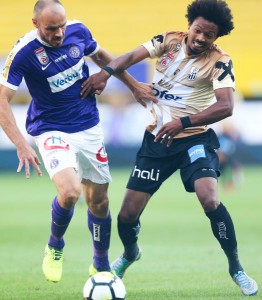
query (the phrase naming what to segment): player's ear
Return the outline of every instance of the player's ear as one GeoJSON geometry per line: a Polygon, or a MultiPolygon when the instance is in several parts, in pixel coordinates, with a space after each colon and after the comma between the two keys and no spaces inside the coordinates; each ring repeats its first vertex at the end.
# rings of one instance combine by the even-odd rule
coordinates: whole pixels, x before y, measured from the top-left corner
{"type": "Polygon", "coordinates": [[[39,27],[38,24],[37,19],[33,18],[32,17],[32,22],[35,27],[38,28],[39,27]]]}

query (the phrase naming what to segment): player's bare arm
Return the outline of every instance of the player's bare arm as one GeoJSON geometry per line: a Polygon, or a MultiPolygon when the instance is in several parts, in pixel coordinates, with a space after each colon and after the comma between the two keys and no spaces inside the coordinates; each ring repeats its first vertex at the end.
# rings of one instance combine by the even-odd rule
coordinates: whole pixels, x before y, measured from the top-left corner
{"type": "Polygon", "coordinates": [[[214,91],[216,98],[217,101],[212,105],[206,109],[199,113],[190,116],[190,120],[193,126],[203,125],[207,125],[212,124],[231,116],[233,112],[234,103],[234,99],[233,90],[230,86],[229,88],[225,88],[217,89],[214,91]]]}
{"type": "Polygon", "coordinates": [[[150,56],[148,52],[142,45],[136,49],[126,54],[121,56],[114,60],[112,58],[107,52],[101,54],[99,50],[92,58],[94,62],[101,67],[107,65],[109,72],[107,70],[103,69],[98,73],[91,76],[83,83],[82,87],[81,96],[83,100],[89,94],[96,94],[100,95],[103,91],[105,87],[108,80],[112,74],[120,80],[125,84],[126,84],[133,94],[137,102],[146,108],[146,101],[157,102],[153,94],[152,85],[147,84],[139,82],[124,70],[130,66],[150,56]],[[100,59],[104,56],[106,59],[100,59]],[[109,55],[107,56],[104,54],[106,53],[109,55]]]}
{"type": "Polygon", "coordinates": [[[36,153],[33,148],[29,145],[17,127],[15,119],[12,111],[9,104],[12,98],[15,93],[16,92],[4,86],[0,85],[0,124],[4,131],[17,148],[17,153],[19,160],[19,164],[16,172],[20,172],[24,166],[25,168],[26,178],[30,178],[30,164],[33,166],[39,176],[43,175],[38,165],[41,164],[39,159],[36,153]]]}
{"type": "MultiPolygon", "coordinates": [[[[217,101],[212,105],[203,111],[193,115],[190,115],[190,122],[192,125],[192,127],[202,125],[207,125],[215,123],[232,115],[234,103],[233,102],[233,88],[222,88],[214,91],[217,101]]],[[[161,141],[161,143],[167,143],[167,147],[171,145],[173,137],[175,137],[183,128],[182,124],[179,118],[166,123],[160,129],[155,138],[155,142],[161,141]]]]}
{"type": "MultiPolygon", "coordinates": [[[[82,99],[84,99],[90,94],[96,94],[100,95],[103,91],[106,85],[107,81],[107,79],[111,76],[106,72],[102,72],[102,77],[100,76],[94,76],[94,79],[91,75],[82,85],[82,89],[80,93],[82,99]],[[88,84],[89,80],[93,83],[88,84]],[[100,78],[95,78],[98,77],[100,78]]],[[[111,54],[101,47],[95,54],[91,56],[92,61],[101,68],[107,65],[113,58],[111,54]]],[[[95,74],[96,75],[100,73],[95,74]]]]}
{"type": "Polygon", "coordinates": [[[91,57],[92,61],[97,65],[102,68],[103,67],[109,63],[113,58],[113,57],[108,51],[103,48],[100,47],[98,51],[93,55],[91,57]]]}

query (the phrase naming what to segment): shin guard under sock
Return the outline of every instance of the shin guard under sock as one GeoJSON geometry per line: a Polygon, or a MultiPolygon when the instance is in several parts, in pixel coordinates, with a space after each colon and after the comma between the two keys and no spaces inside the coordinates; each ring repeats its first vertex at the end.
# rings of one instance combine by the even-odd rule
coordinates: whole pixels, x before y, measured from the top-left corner
{"type": "Polygon", "coordinates": [[[110,244],[111,226],[111,217],[110,212],[107,218],[99,218],[95,216],[88,209],[88,226],[90,231],[92,235],[94,255],[93,259],[95,268],[99,271],[106,271],[110,270],[110,267],[108,257],[108,252],[110,244]]]}
{"type": "Polygon", "coordinates": [[[65,243],[63,238],[64,234],[65,233],[72,218],[74,211],[74,207],[69,210],[62,208],[59,204],[56,196],[52,204],[52,216],[51,229],[51,233],[50,238],[48,244],[52,247],[59,249],[61,249],[64,247],[65,243]]]}
{"type": "Polygon", "coordinates": [[[224,205],[220,203],[216,210],[212,212],[206,213],[206,215],[210,220],[213,233],[216,238],[227,256],[229,264],[229,272],[231,275],[236,273],[238,271],[243,269],[239,262],[237,250],[237,242],[233,222],[230,215],[224,205]]]}
{"type": "Polygon", "coordinates": [[[120,220],[119,215],[118,217],[118,230],[119,236],[124,246],[125,251],[124,252],[124,257],[130,261],[134,260],[136,258],[138,251],[137,241],[138,239],[138,235],[140,231],[141,227],[139,219],[135,222],[131,223],[125,223],[120,220]]]}

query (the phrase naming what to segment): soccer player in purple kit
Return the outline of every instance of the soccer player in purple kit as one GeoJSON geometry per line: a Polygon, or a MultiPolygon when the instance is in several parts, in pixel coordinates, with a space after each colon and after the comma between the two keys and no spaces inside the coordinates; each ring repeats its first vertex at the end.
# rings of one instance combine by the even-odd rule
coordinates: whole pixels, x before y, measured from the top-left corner
{"type": "MultiPolygon", "coordinates": [[[[45,167],[57,190],[57,194],[52,203],[52,216],[50,237],[45,249],[45,254],[43,262],[43,272],[47,280],[54,282],[60,281],[62,275],[64,236],[74,213],[74,207],[82,191],[88,207],[87,217],[89,229],[92,235],[94,256],[89,271],[90,276],[99,271],[110,271],[108,252],[110,243],[111,221],[107,191],[111,176],[109,171],[108,160],[103,141],[103,133],[100,122],[95,96],[91,95],[82,100],[80,93],[82,84],[89,76],[89,68],[83,56],[89,56],[98,66],[102,67],[109,63],[112,59],[111,55],[99,46],[87,27],[78,21],[68,21],[64,7],[59,0],[40,0],[35,3],[32,21],[36,29],[26,34],[20,38],[9,54],[0,77],[0,124],[7,135],[17,148],[17,153],[19,160],[18,173],[25,166],[26,177],[30,178],[30,164],[41,177],[40,160],[34,149],[27,143],[18,128],[9,103],[24,78],[32,98],[28,111],[26,122],[27,132],[34,138],[43,160],[45,167]]],[[[137,82],[126,72],[122,72],[118,77],[134,92],[137,82]]],[[[142,97],[137,101],[144,105],[142,97]]]]}

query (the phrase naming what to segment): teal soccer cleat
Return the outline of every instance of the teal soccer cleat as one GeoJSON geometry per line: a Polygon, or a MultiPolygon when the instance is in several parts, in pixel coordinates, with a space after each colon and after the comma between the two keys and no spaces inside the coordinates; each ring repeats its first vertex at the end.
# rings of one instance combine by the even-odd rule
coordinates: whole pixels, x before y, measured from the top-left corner
{"type": "Polygon", "coordinates": [[[118,277],[123,278],[124,274],[128,267],[136,261],[138,261],[141,257],[142,253],[140,248],[139,246],[138,251],[136,258],[134,260],[130,261],[125,258],[123,254],[114,261],[111,265],[111,269],[115,272],[118,277]]]}
{"type": "Polygon", "coordinates": [[[240,287],[241,291],[245,296],[249,296],[256,295],[258,291],[258,286],[255,280],[254,280],[248,276],[245,272],[241,271],[240,271],[237,273],[232,277],[235,283],[240,287]]]}

